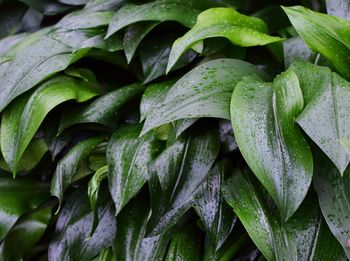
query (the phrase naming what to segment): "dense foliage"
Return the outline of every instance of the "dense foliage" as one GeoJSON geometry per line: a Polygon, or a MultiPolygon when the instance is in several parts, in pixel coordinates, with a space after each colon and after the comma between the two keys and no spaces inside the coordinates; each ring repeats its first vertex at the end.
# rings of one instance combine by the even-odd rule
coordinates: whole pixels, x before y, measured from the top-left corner
{"type": "Polygon", "coordinates": [[[105,0],[0,0],[0,234],[0,260],[87,260],[327,260],[346,260],[350,255],[350,35],[350,0],[309,1],[169,0],[143,1],[105,0]]]}

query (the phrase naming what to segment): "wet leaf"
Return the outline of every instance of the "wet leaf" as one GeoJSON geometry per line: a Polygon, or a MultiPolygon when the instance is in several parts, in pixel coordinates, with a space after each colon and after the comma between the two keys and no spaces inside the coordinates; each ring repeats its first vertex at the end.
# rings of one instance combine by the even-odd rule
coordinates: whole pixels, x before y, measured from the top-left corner
{"type": "Polygon", "coordinates": [[[144,125],[142,133],[145,133],[154,128],[169,122],[181,119],[203,117],[213,117],[217,118],[230,119],[230,115],[229,106],[232,92],[239,80],[248,75],[253,74],[262,75],[254,66],[243,61],[232,59],[218,59],[200,65],[186,74],[172,86],[172,88],[157,99],[155,106],[147,113],[147,117],[144,125]]]}
{"type": "Polygon", "coordinates": [[[69,150],[69,151],[58,163],[53,177],[51,183],[51,195],[57,197],[59,201],[59,206],[57,212],[59,211],[63,199],[63,195],[65,191],[68,187],[76,178],[77,172],[79,168],[83,162],[90,154],[97,145],[101,143],[105,138],[97,136],[82,141],[69,150]]]}
{"type": "Polygon", "coordinates": [[[141,94],[145,87],[139,83],[135,83],[124,87],[119,88],[106,94],[99,97],[89,104],[78,107],[76,110],[67,112],[63,115],[59,129],[59,133],[60,133],[67,128],[73,125],[83,123],[97,123],[109,127],[116,127],[116,117],[121,107],[127,102],[131,99],[141,94]]]}
{"type": "Polygon", "coordinates": [[[313,50],[320,53],[331,61],[336,68],[343,76],[349,79],[350,77],[350,63],[348,57],[350,57],[350,43],[348,34],[349,32],[350,22],[341,18],[315,12],[300,6],[293,7],[285,7],[283,8],[295,29],[308,46],[313,50]]]}
{"type": "Polygon", "coordinates": [[[276,77],[273,84],[262,82],[251,76],[244,79],[237,85],[232,95],[231,106],[231,119],[237,144],[242,154],[249,166],[267,190],[278,206],[282,219],[287,220],[297,209],[306,195],[312,179],[313,167],[313,161],[311,151],[301,131],[295,122],[295,118],[299,115],[303,108],[304,104],[302,93],[297,76],[293,71],[289,70],[276,77]]]}
{"type": "Polygon", "coordinates": [[[11,170],[16,175],[18,164],[24,152],[47,114],[56,106],[68,100],[75,100],[78,102],[83,102],[99,94],[100,93],[87,82],[68,77],[60,76],[49,80],[43,84],[29,96],[20,97],[10,104],[3,113],[1,125],[1,135],[2,153],[11,170]]]}
{"type": "Polygon", "coordinates": [[[175,224],[178,219],[193,205],[193,198],[199,186],[205,179],[218,154],[220,144],[217,135],[214,131],[207,130],[203,132],[197,132],[193,133],[187,138],[179,138],[176,142],[161,153],[149,166],[151,201],[152,214],[147,226],[147,232],[148,236],[153,236],[158,234],[175,224]]]}
{"type": "Polygon", "coordinates": [[[195,197],[195,207],[204,224],[205,228],[213,246],[216,251],[222,246],[230,233],[235,223],[236,219],[235,215],[233,215],[231,208],[227,204],[222,195],[221,188],[225,174],[232,170],[227,166],[226,162],[220,162],[214,166],[203,183],[201,184],[195,197]]]}
{"type": "Polygon", "coordinates": [[[350,19],[350,1],[348,0],[326,0],[327,14],[337,16],[348,20],[350,19]]]}
{"type": "Polygon", "coordinates": [[[350,250],[349,246],[350,232],[350,194],[349,190],[350,182],[350,170],[348,167],[342,178],[340,175],[336,167],[324,156],[318,154],[319,156],[317,161],[318,163],[315,173],[314,186],[318,196],[320,206],[324,217],[331,231],[343,248],[348,258],[350,258],[350,250]]]}
{"type": "Polygon", "coordinates": [[[119,213],[124,206],[129,202],[131,198],[135,196],[149,178],[147,167],[148,162],[155,158],[162,147],[161,142],[151,135],[147,135],[139,137],[141,126],[137,125],[132,125],[128,126],[125,126],[117,130],[112,136],[109,142],[107,149],[108,177],[109,188],[116,207],[116,213],[119,213]]]}
{"type": "Polygon", "coordinates": [[[37,207],[46,200],[48,199],[49,195],[49,189],[47,185],[43,183],[35,182],[31,180],[27,179],[0,178],[0,192],[1,196],[0,207],[1,218],[0,223],[0,239],[3,240],[6,235],[15,224],[18,219],[24,214],[29,212],[37,207]]]}
{"type": "Polygon", "coordinates": [[[187,27],[193,26],[198,15],[199,11],[187,5],[174,2],[160,1],[153,2],[141,5],[127,4],[120,8],[117,12],[113,17],[110,23],[108,30],[107,37],[109,37],[121,29],[127,26],[137,22],[146,21],[157,21],[161,22],[166,21],[175,21],[187,27]]]}
{"type": "Polygon", "coordinates": [[[168,73],[177,61],[187,50],[200,43],[207,38],[220,37],[224,37],[231,41],[233,44],[245,47],[260,45],[266,45],[266,44],[282,40],[282,38],[270,36],[266,34],[267,28],[264,22],[258,18],[246,16],[239,13],[233,9],[229,8],[212,8],[203,12],[198,16],[197,21],[193,28],[182,37],[176,40],[173,45],[170,55],[167,68],[168,73]]]}

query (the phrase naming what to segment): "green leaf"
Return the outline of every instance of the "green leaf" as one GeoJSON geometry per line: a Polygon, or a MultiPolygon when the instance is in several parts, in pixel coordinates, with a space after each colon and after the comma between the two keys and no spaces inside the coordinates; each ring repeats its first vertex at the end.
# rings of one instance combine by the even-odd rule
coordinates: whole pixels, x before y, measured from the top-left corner
{"type": "Polygon", "coordinates": [[[168,21],[175,21],[187,27],[193,26],[198,15],[199,11],[187,5],[174,2],[160,1],[154,1],[156,2],[147,3],[142,5],[126,4],[116,12],[111,21],[108,29],[107,38],[121,29],[127,26],[137,22],[146,21],[157,21],[161,22],[168,21]]]}
{"type": "Polygon", "coordinates": [[[292,70],[296,72],[299,76],[300,82],[305,96],[307,95],[309,101],[306,107],[297,119],[298,123],[312,140],[313,140],[334,163],[342,175],[348,165],[350,160],[350,156],[342,144],[350,139],[350,132],[348,128],[350,121],[350,106],[347,101],[350,99],[350,83],[345,80],[338,75],[332,72],[327,68],[310,65],[303,63],[292,65],[292,70]],[[303,90],[308,90],[307,92],[303,90]]]}
{"type": "Polygon", "coordinates": [[[137,22],[139,23],[132,24],[127,28],[124,37],[123,46],[124,44],[124,49],[126,57],[128,63],[130,63],[136,51],[136,50],[144,37],[145,38],[148,33],[160,23],[158,22],[137,22]]]}
{"type": "Polygon", "coordinates": [[[142,259],[139,252],[141,247],[145,232],[146,226],[147,221],[149,213],[149,205],[147,201],[147,198],[138,196],[127,204],[123,210],[118,214],[117,221],[117,234],[114,243],[116,254],[118,260],[135,260],[142,259]]]}
{"type": "Polygon", "coordinates": [[[316,191],[318,195],[319,203],[324,217],[331,231],[343,248],[348,258],[350,258],[350,250],[349,245],[350,233],[349,229],[350,225],[350,193],[349,189],[350,183],[350,170],[348,167],[342,178],[340,175],[336,167],[324,156],[319,153],[320,157],[318,159],[317,168],[315,172],[314,185],[316,191]]]}
{"type": "Polygon", "coordinates": [[[5,4],[1,6],[0,13],[0,22],[1,26],[0,31],[0,39],[9,35],[11,35],[15,33],[19,30],[21,29],[21,25],[23,17],[24,16],[27,9],[26,5],[23,4],[16,1],[15,2],[5,3],[5,4]]]}
{"type": "Polygon", "coordinates": [[[90,180],[88,186],[88,193],[91,207],[94,213],[96,213],[97,209],[97,203],[99,191],[102,181],[107,178],[108,170],[108,166],[104,166],[99,169],[98,169],[90,180]]]}
{"type": "Polygon", "coordinates": [[[63,76],[59,76],[49,80],[43,84],[27,98],[29,96],[21,97],[13,102],[4,110],[1,125],[1,147],[3,155],[10,168],[15,175],[17,171],[18,164],[24,152],[47,114],[56,106],[68,100],[75,100],[78,102],[83,102],[99,94],[97,90],[90,85],[90,83],[85,81],[63,76]]]}
{"type": "MultiPolygon", "coordinates": [[[[275,260],[275,245],[274,241],[278,240],[280,231],[277,222],[270,211],[265,207],[265,203],[261,198],[258,191],[247,172],[243,173],[237,169],[222,187],[223,193],[228,203],[233,209],[248,233],[250,237],[268,261],[269,260],[275,260]]],[[[289,244],[290,249],[289,250],[291,256],[296,255],[296,250],[295,245],[289,244]]],[[[282,246],[280,254],[284,253],[286,251],[285,246],[282,246]]],[[[286,244],[291,241],[291,237],[286,237],[286,244]]],[[[286,255],[286,260],[289,260],[286,255]]]]}
{"type": "Polygon", "coordinates": [[[344,19],[315,12],[300,6],[296,6],[294,7],[285,7],[283,8],[288,16],[293,26],[300,36],[313,51],[320,53],[331,61],[336,68],[342,75],[348,79],[350,78],[350,62],[348,58],[350,55],[350,44],[349,33],[350,21],[344,20],[344,19]]]}
{"type": "Polygon", "coordinates": [[[224,37],[231,41],[233,44],[245,47],[260,45],[266,45],[266,44],[282,40],[282,38],[270,36],[266,34],[267,28],[264,22],[258,18],[246,16],[239,13],[233,9],[229,8],[212,8],[203,12],[199,15],[196,23],[193,28],[182,37],[176,40],[173,45],[170,55],[167,68],[168,73],[177,61],[187,50],[200,43],[207,38],[220,37],[224,37]]]}
{"type": "Polygon", "coordinates": [[[214,166],[203,183],[200,186],[195,197],[195,207],[204,224],[204,226],[210,239],[215,251],[221,247],[230,233],[235,223],[236,219],[235,215],[233,215],[231,208],[227,204],[222,195],[221,188],[224,178],[226,172],[226,174],[231,170],[226,162],[220,162],[214,166]]]}
{"type": "Polygon", "coordinates": [[[49,0],[20,0],[20,2],[22,2],[33,8],[41,13],[42,13],[49,16],[52,15],[56,15],[62,13],[66,11],[70,8],[70,6],[59,3],[57,1],[53,2],[49,0]]]}
{"type": "Polygon", "coordinates": [[[336,16],[349,20],[350,18],[350,1],[348,0],[326,0],[327,13],[330,15],[336,16]]]}
{"type": "Polygon", "coordinates": [[[114,14],[114,12],[110,11],[98,11],[96,12],[88,10],[81,10],[79,11],[73,12],[67,15],[55,25],[55,28],[62,29],[69,31],[70,30],[83,29],[99,27],[103,26],[107,26],[110,22],[114,14]]]}
{"type": "MultiPolygon", "coordinates": [[[[27,172],[35,168],[41,160],[48,150],[48,147],[44,139],[40,138],[41,139],[34,139],[28,146],[24,152],[18,164],[18,172],[23,172],[21,171],[27,172]]],[[[11,170],[8,166],[6,162],[1,155],[0,158],[0,168],[10,172],[11,170]]]]}
{"type": "Polygon", "coordinates": [[[179,138],[173,145],[168,148],[156,159],[149,165],[149,170],[151,179],[150,185],[152,216],[151,216],[147,226],[147,234],[152,236],[160,233],[172,226],[193,204],[193,198],[200,184],[204,181],[218,154],[220,145],[216,132],[208,130],[201,132],[192,132],[188,138],[179,138]]]}
{"type": "Polygon", "coordinates": [[[179,80],[174,85],[170,90],[161,96],[151,110],[147,113],[147,117],[142,132],[143,134],[154,128],[169,122],[181,119],[203,117],[213,117],[226,119],[230,119],[230,113],[229,109],[231,94],[237,83],[246,75],[254,74],[263,75],[254,66],[241,60],[229,59],[218,59],[200,65],[186,74],[179,80]]]}
{"type": "Polygon", "coordinates": [[[38,207],[42,203],[49,198],[49,194],[48,187],[46,184],[35,182],[28,179],[22,179],[0,178],[0,195],[1,199],[0,204],[0,213],[1,217],[0,224],[0,240],[3,240],[6,235],[16,222],[22,215],[38,207]]]}
{"type": "MultiPolygon", "coordinates": [[[[165,74],[167,64],[172,44],[176,37],[172,34],[159,37],[159,38],[155,37],[150,41],[143,44],[139,51],[140,55],[140,59],[143,71],[144,77],[143,83],[147,83],[165,74]]],[[[181,58],[173,68],[174,70],[185,66],[189,64],[196,57],[196,53],[193,51],[189,51],[183,56],[181,58]]]]}
{"type": "Polygon", "coordinates": [[[106,94],[101,96],[86,106],[86,105],[77,108],[76,110],[67,112],[63,115],[59,129],[59,133],[60,133],[67,128],[73,125],[83,123],[97,123],[109,127],[116,127],[116,117],[121,107],[127,102],[136,96],[141,94],[145,88],[144,86],[138,83],[136,83],[123,87],[119,88],[106,94]]]}
{"type": "Polygon", "coordinates": [[[102,250],[111,246],[116,234],[116,220],[113,211],[113,204],[104,197],[104,203],[98,209],[99,222],[95,232],[90,238],[89,235],[89,229],[91,228],[93,221],[93,214],[89,209],[89,204],[87,196],[85,192],[85,188],[84,188],[77,191],[69,197],[57,221],[56,228],[56,232],[57,236],[50,242],[48,254],[48,260],[68,260],[73,261],[90,260],[101,252],[102,250]]]}
{"type": "Polygon", "coordinates": [[[96,146],[101,143],[105,139],[102,137],[100,137],[92,137],[80,142],[71,149],[69,151],[58,163],[53,177],[51,183],[51,195],[57,197],[59,201],[59,206],[57,212],[59,211],[63,198],[64,192],[68,187],[76,178],[77,172],[83,161],[86,160],[96,146]]]}
{"type": "Polygon", "coordinates": [[[161,142],[151,135],[147,135],[139,137],[141,126],[137,125],[130,125],[121,128],[114,133],[110,139],[107,149],[108,179],[109,188],[116,207],[116,214],[118,214],[121,210],[138,192],[143,186],[149,178],[147,167],[148,162],[155,158],[162,146],[161,142]]]}
{"type": "Polygon", "coordinates": [[[305,197],[311,182],[313,170],[313,161],[311,151],[299,128],[294,121],[303,109],[303,97],[296,74],[291,69],[276,77],[273,84],[262,82],[251,76],[244,79],[237,85],[232,95],[231,104],[231,119],[237,144],[247,163],[275,201],[280,211],[281,218],[285,221],[295,212],[305,197]]]}
{"type": "Polygon", "coordinates": [[[0,76],[2,79],[0,83],[0,89],[2,90],[2,94],[0,97],[0,112],[13,100],[18,96],[23,93],[34,87],[35,85],[56,73],[65,69],[73,62],[85,55],[86,51],[81,51],[71,54],[72,48],[58,41],[46,36],[37,42],[22,50],[16,56],[10,63],[4,73],[0,76]]]}
{"type": "Polygon", "coordinates": [[[127,2],[124,0],[90,0],[85,7],[85,9],[88,9],[96,11],[111,10],[115,9],[116,8],[125,2],[127,2]]]}
{"type": "Polygon", "coordinates": [[[11,230],[4,239],[1,244],[0,249],[0,256],[1,260],[5,261],[18,260],[22,260],[25,254],[32,250],[37,243],[42,237],[47,227],[51,217],[51,208],[45,207],[47,208],[40,209],[23,216],[11,230]]]}
{"type": "Polygon", "coordinates": [[[199,232],[197,228],[193,225],[188,225],[190,226],[185,227],[182,231],[175,234],[172,238],[165,260],[174,261],[178,260],[182,260],[201,261],[201,240],[199,232]]]}

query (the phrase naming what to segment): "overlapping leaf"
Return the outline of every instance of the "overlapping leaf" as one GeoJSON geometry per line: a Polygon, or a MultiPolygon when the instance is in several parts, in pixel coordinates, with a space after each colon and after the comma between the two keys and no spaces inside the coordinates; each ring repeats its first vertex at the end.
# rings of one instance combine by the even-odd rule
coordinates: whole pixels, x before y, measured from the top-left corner
{"type": "Polygon", "coordinates": [[[180,57],[187,50],[199,44],[206,38],[219,37],[224,37],[231,41],[234,44],[246,47],[250,46],[263,45],[281,40],[281,38],[267,35],[267,28],[264,22],[260,19],[243,15],[230,8],[214,8],[204,11],[199,15],[196,23],[192,29],[182,37],[175,41],[171,51],[167,68],[168,73],[180,57]]]}
{"type": "Polygon", "coordinates": [[[294,121],[303,109],[304,103],[298,79],[295,73],[290,70],[283,73],[274,80],[274,84],[264,83],[253,77],[247,77],[237,85],[232,95],[231,104],[231,119],[237,143],[239,148],[247,163],[275,201],[280,211],[283,220],[287,220],[297,209],[306,195],[312,179],[313,167],[313,161],[311,151],[301,131],[294,121]]]}

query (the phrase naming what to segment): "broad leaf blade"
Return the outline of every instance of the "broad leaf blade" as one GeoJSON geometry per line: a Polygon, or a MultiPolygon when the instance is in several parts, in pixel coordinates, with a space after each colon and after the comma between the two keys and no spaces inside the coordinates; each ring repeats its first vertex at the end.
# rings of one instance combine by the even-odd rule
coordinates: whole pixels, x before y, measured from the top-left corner
{"type": "Polygon", "coordinates": [[[187,138],[181,138],[168,148],[156,159],[150,164],[149,169],[151,179],[150,184],[152,215],[147,226],[147,233],[150,235],[155,235],[160,233],[176,223],[176,222],[186,211],[191,206],[193,198],[197,189],[206,177],[218,154],[220,144],[216,132],[208,130],[203,132],[194,132],[187,138]]]}
{"type": "Polygon", "coordinates": [[[194,24],[199,11],[187,5],[174,2],[158,1],[148,3],[141,5],[137,5],[129,4],[125,5],[120,9],[117,12],[113,17],[110,23],[108,30],[107,37],[109,37],[116,32],[125,27],[131,24],[142,21],[157,21],[161,22],[166,21],[177,21],[185,26],[190,27],[194,24]]]}
{"type": "Polygon", "coordinates": [[[49,192],[48,187],[46,184],[35,182],[26,179],[22,179],[0,178],[0,194],[1,198],[0,205],[1,216],[0,225],[0,238],[1,240],[5,237],[7,233],[15,223],[19,217],[28,212],[34,209],[46,200],[47,200],[49,196],[49,192]]]}
{"type": "Polygon", "coordinates": [[[348,20],[350,19],[350,1],[348,0],[326,0],[327,14],[337,16],[348,20]]]}
{"type": "Polygon", "coordinates": [[[194,27],[182,37],[175,41],[172,48],[167,68],[168,73],[180,57],[182,55],[189,49],[200,43],[207,38],[220,37],[224,37],[231,41],[234,44],[245,47],[251,46],[262,45],[282,40],[282,38],[270,36],[266,34],[267,30],[265,23],[260,19],[243,15],[230,8],[213,8],[205,11],[200,14],[194,27]]]}
{"type": "Polygon", "coordinates": [[[72,148],[58,163],[53,177],[51,183],[51,195],[57,197],[59,200],[59,207],[57,211],[61,210],[59,209],[62,202],[64,192],[68,187],[74,180],[78,170],[83,161],[88,157],[96,146],[104,140],[104,137],[95,137],[89,138],[79,143],[72,148]]]}
{"type": "Polygon", "coordinates": [[[226,119],[230,119],[229,105],[232,91],[240,79],[247,75],[253,74],[262,75],[254,66],[243,61],[232,59],[217,59],[201,65],[192,70],[175,83],[172,88],[161,96],[151,111],[147,113],[147,117],[143,129],[142,133],[145,133],[154,128],[169,122],[181,119],[203,117],[213,117],[226,119]]]}
{"type": "Polygon", "coordinates": [[[291,71],[287,71],[276,78],[273,85],[259,81],[251,77],[247,77],[238,84],[233,93],[231,103],[231,119],[237,144],[247,163],[275,201],[279,209],[283,220],[287,220],[297,209],[305,197],[311,182],[313,169],[313,161],[310,149],[300,130],[294,121],[303,108],[303,97],[296,74],[291,71]],[[297,177],[292,173],[298,173],[297,177]]]}
{"type": "Polygon", "coordinates": [[[149,178],[147,167],[148,162],[155,158],[162,146],[161,142],[151,135],[147,135],[139,137],[141,126],[137,125],[123,126],[113,134],[109,142],[107,149],[108,177],[109,188],[116,207],[116,213],[119,213],[124,206],[129,202],[131,198],[135,196],[149,178]]]}
{"type": "Polygon", "coordinates": [[[236,220],[236,218],[231,209],[223,198],[221,189],[225,175],[231,170],[226,162],[221,162],[214,166],[205,180],[198,189],[197,195],[195,197],[195,207],[204,224],[204,226],[210,239],[215,251],[217,251],[223,244],[231,232],[236,220]]]}
{"type": "Polygon", "coordinates": [[[56,106],[68,100],[75,100],[78,102],[83,102],[99,94],[97,90],[91,87],[86,81],[74,79],[69,77],[60,76],[52,79],[43,84],[28,98],[21,98],[14,102],[4,111],[2,119],[1,136],[2,152],[5,159],[14,174],[16,174],[18,163],[24,152],[47,114],[56,106]]]}
{"type": "Polygon", "coordinates": [[[141,94],[145,87],[141,84],[135,83],[118,89],[101,96],[88,105],[83,107],[80,107],[72,112],[68,112],[63,115],[59,129],[59,133],[60,133],[67,128],[73,125],[83,123],[96,123],[101,124],[108,127],[115,127],[116,123],[116,117],[119,109],[128,101],[138,95],[141,94]]]}
{"type": "Polygon", "coordinates": [[[350,49],[349,32],[350,22],[341,18],[315,12],[300,6],[293,7],[284,7],[284,9],[296,31],[311,49],[322,54],[324,56],[329,59],[341,74],[348,79],[350,78],[350,63],[348,58],[350,55],[350,49]]]}

